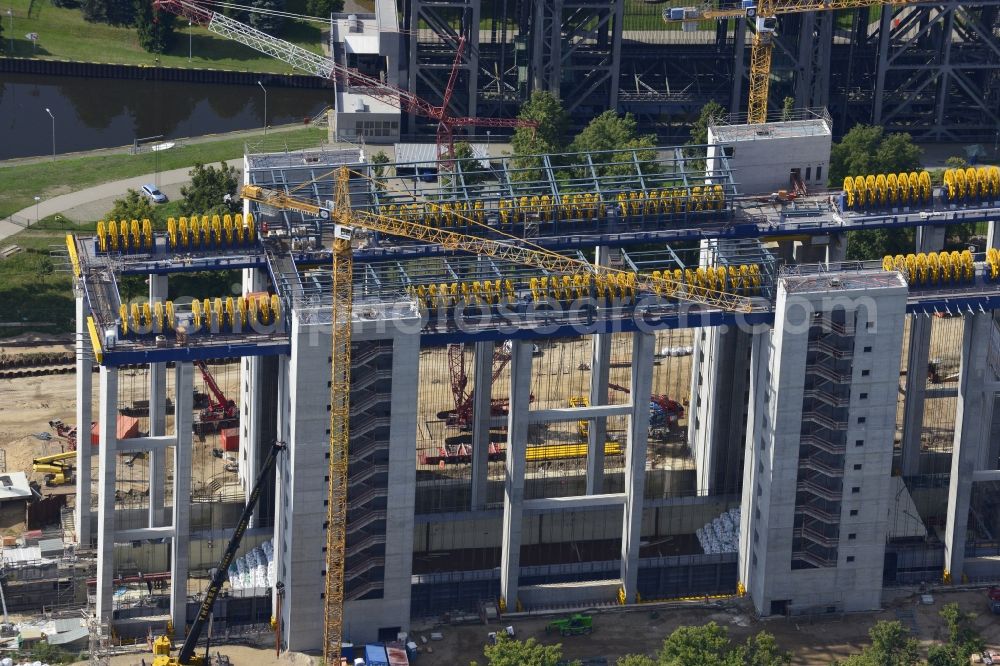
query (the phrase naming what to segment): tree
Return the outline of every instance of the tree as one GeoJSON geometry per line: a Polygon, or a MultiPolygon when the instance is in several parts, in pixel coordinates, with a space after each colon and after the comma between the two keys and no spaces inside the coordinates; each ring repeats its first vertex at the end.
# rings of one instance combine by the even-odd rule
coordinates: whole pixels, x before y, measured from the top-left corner
{"type": "Polygon", "coordinates": [[[921,149],[912,143],[912,137],[908,134],[885,134],[881,127],[858,124],[854,126],[831,150],[829,177],[832,186],[839,187],[846,176],[852,176],[885,173],[896,173],[921,169],[921,149]]]}
{"type": "Polygon", "coordinates": [[[788,121],[792,119],[795,108],[795,98],[790,96],[784,98],[783,105],[782,115],[781,117],[782,121],[788,121]]]}
{"type": "Polygon", "coordinates": [[[839,662],[839,666],[914,666],[919,663],[919,646],[917,641],[909,637],[909,630],[897,621],[879,621],[869,631],[869,636],[873,642],[859,654],[853,655],[843,662],[839,662]]]}
{"type": "Polygon", "coordinates": [[[191,184],[181,188],[181,193],[184,198],[184,202],[181,207],[184,215],[202,215],[223,214],[229,212],[229,207],[224,203],[227,193],[231,198],[236,199],[239,181],[236,169],[221,161],[218,168],[210,165],[206,167],[200,163],[196,163],[194,167],[189,173],[191,177],[191,184]]]}
{"type": "Polygon", "coordinates": [[[369,161],[372,167],[372,177],[378,191],[384,191],[386,187],[385,181],[387,174],[387,169],[386,165],[390,163],[390,158],[384,151],[380,150],[373,155],[369,161]]]}
{"type": "Polygon", "coordinates": [[[135,20],[140,46],[149,53],[164,53],[169,50],[173,43],[175,37],[174,26],[174,16],[153,7],[152,0],[135,0],[135,20]]]}
{"type": "Polygon", "coordinates": [[[734,647],[729,639],[727,628],[718,626],[714,621],[702,626],[681,626],[665,639],[655,661],[647,662],[637,661],[626,666],[787,666],[790,662],[790,654],[780,651],[773,636],[765,631],[747,639],[745,643],[734,647]]]}
{"type": "Polygon", "coordinates": [[[906,254],[912,252],[914,248],[915,240],[912,230],[904,230],[874,229],[848,232],[846,256],[848,260],[857,261],[880,259],[887,255],[906,254]]]}
{"type": "Polygon", "coordinates": [[[565,137],[569,123],[569,117],[560,100],[552,92],[535,90],[532,94],[530,100],[523,105],[517,117],[522,120],[539,122],[538,128],[522,127],[517,128],[512,139],[512,147],[515,156],[548,152],[559,152],[565,147],[565,137]]]}
{"type": "Polygon", "coordinates": [[[745,643],[734,650],[735,663],[744,666],[787,666],[792,660],[788,653],[780,651],[774,636],[763,631],[756,635],[748,638],[745,643]]]}
{"type": "Polygon", "coordinates": [[[327,18],[332,13],[338,13],[343,11],[344,4],[344,0],[306,0],[306,13],[310,15],[323,18],[327,18]]]}
{"type": "Polygon", "coordinates": [[[726,659],[730,646],[727,629],[711,622],[702,626],[681,626],[666,638],[658,655],[658,666],[716,666],[731,663],[726,659]]]}
{"type": "Polygon", "coordinates": [[[132,189],[128,189],[125,196],[114,201],[112,210],[107,213],[104,219],[111,220],[124,220],[129,221],[134,220],[153,219],[154,215],[154,210],[150,201],[136,190],[132,189]]]}
{"type": "MultiPolygon", "coordinates": [[[[533,638],[523,641],[510,638],[501,632],[497,634],[497,643],[483,647],[488,666],[556,666],[562,662],[562,644],[550,645],[540,645],[533,638]]],[[[572,662],[572,665],[579,666],[579,662],[572,662]]],[[[476,666],[476,662],[472,662],[472,666],[476,666]]]]}
{"type": "MultiPolygon", "coordinates": [[[[641,149],[637,155],[639,161],[650,162],[655,159],[655,151],[651,150],[655,145],[655,137],[651,135],[638,136],[638,124],[630,112],[621,117],[614,111],[609,110],[596,117],[576,136],[570,147],[571,152],[594,153],[602,151],[641,149]]],[[[601,175],[634,175],[636,166],[631,162],[632,158],[631,152],[626,153],[613,153],[593,158],[594,163],[607,162],[628,162],[623,164],[605,165],[597,164],[595,170],[601,175]]]]}
{"type": "Polygon", "coordinates": [[[481,182],[487,179],[488,174],[483,172],[483,168],[479,161],[475,157],[472,147],[469,143],[463,141],[455,144],[454,151],[454,155],[457,164],[463,174],[463,179],[466,185],[473,185],[481,182]]]}
{"type": "Polygon", "coordinates": [[[641,654],[630,654],[619,658],[616,662],[616,666],[657,666],[657,662],[651,657],[641,654]]]}
{"type": "MultiPolygon", "coordinates": [[[[859,124],[853,127],[831,150],[829,177],[831,186],[839,187],[846,176],[907,172],[921,169],[921,149],[913,143],[909,134],[884,134],[882,127],[859,124]]],[[[888,254],[897,254],[913,251],[913,242],[911,233],[890,233],[885,230],[848,232],[847,258],[853,260],[865,260],[876,259],[888,254]]]]}
{"type": "Polygon", "coordinates": [[[542,163],[541,158],[534,157],[541,154],[562,152],[565,147],[565,136],[568,128],[569,118],[559,99],[549,91],[536,91],[532,93],[531,99],[522,106],[518,119],[539,122],[538,128],[526,127],[517,127],[512,138],[513,165],[517,170],[512,172],[511,177],[516,181],[539,180],[542,173],[538,170],[542,163]]]}
{"type": "Polygon", "coordinates": [[[264,32],[274,34],[280,31],[285,22],[285,18],[272,12],[284,12],[286,8],[286,4],[285,0],[250,0],[249,5],[256,10],[249,13],[248,20],[249,24],[253,27],[264,32]]]}
{"type": "Polygon", "coordinates": [[[951,156],[946,159],[945,163],[945,167],[954,169],[957,168],[967,168],[970,166],[968,162],[965,158],[958,156],[951,156]]]}
{"type": "Polygon", "coordinates": [[[702,145],[708,143],[708,129],[711,124],[720,120],[726,116],[725,109],[719,104],[712,99],[704,105],[701,110],[698,118],[692,125],[688,145],[702,145]]]}
{"type": "Polygon", "coordinates": [[[944,606],[939,613],[940,617],[945,620],[949,630],[949,638],[947,644],[935,646],[929,651],[928,662],[931,666],[963,666],[968,663],[971,655],[982,651],[984,647],[984,642],[974,626],[975,614],[962,611],[957,603],[951,603],[944,606]]]}

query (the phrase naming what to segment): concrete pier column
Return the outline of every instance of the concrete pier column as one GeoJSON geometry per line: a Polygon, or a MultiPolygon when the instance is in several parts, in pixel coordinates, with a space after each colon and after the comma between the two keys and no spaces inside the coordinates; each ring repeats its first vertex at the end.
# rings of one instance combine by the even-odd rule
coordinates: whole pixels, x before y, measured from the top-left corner
{"type": "MultiPolygon", "coordinates": [[[[914,475],[918,473],[929,355],[932,320],[924,316],[913,316],[911,320],[910,334],[908,348],[907,374],[905,390],[902,449],[902,472],[904,476],[914,475]]],[[[916,247],[917,252],[936,252],[943,248],[945,227],[918,227],[916,231],[917,240],[916,247]]]]}
{"type": "Polygon", "coordinates": [[[516,608],[519,578],[521,539],[526,461],[526,443],[528,431],[532,362],[532,343],[514,340],[512,344],[510,368],[511,377],[508,422],[508,437],[506,447],[506,467],[501,562],[501,599],[512,612],[516,608]]]}
{"type": "Polygon", "coordinates": [[[183,637],[186,618],[186,610],[190,533],[190,509],[193,390],[193,364],[177,362],[175,370],[175,431],[173,497],[173,521],[174,535],[171,542],[171,566],[170,613],[176,637],[183,637]]]}
{"type": "Polygon", "coordinates": [[[85,299],[80,294],[76,299],[76,330],[75,347],[76,369],[76,421],[77,433],[75,523],[75,536],[77,544],[82,547],[88,547],[91,543],[92,498],[91,489],[91,464],[92,460],[91,425],[93,418],[92,395],[93,350],[91,346],[87,324],[87,318],[90,313],[85,299]]]}
{"type": "MultiPolygon", "coordinates": [[[[149,436],[165,436],[166,412],[166,363],[161,363],[150,364],[149,381],[149,436]]],[[[164,494],[166,470],[165,461],[165,450],[161,447],[149,452],[149,527],[163,526],[164,521],[164,494]]],[[[149,277],[149,297],[150,303],[166,301],[168,294],[168,279],[166,275],[151,275],[149,277]]]]}
{"type": "Polygon", "coordinates": [[[828,264],[846,261],[847,239],[846,234],[840,233],[837,233],[828,235],[828,242],[826,250],[826,261],[828,264]]]}
{"type": "MultiPolygon", "coordinates": [[[[99,452],[97,563],[96,599],[96,615],[103,621],[111,621],[113,613],[114,548],[115,542],[115,503],[117,448],[118,372],[116,368],[101,367],[100,375],[98,420],[99,424],[99,452]]],[[[82,430],[83,438],[89,443],[89,427],[82,430]]]]}
{"type": "Polygon", "coordinates": [[[485,508],[488,495],[488,474],[491,410],[493,360],[495,345],[492,341],[474,343],[474,378],[475,384],[473,396],[472,428],[471,510],[480,510],[485,508]]]}
{"type": "Polygon", "coordinates": [[[638,563],[640,549],[649,420],[648,396],[652,391],[653,357],[656,337],[650,333],[636,333],[633,337],[631,389],[632,407],[627,430],[627,447],[624,465],[624,505],[621,566],[621,577],[626,603],[636,603],[638,563]]]}
{"type": "MultiPolygon", "coordinates": [[[[604,481],[604,448],[607,432],[607,418],[590,419],[588,430],[588,447],[586,481],[586,495],[602,494],[604,481]]],[[[595,406],[608,404],[608,389],[612,338],[612,334],[599,334],[592,336],[593,342],[589,399],[591,405],[595,406]]],[[[609,250],[608,246],[598,246],[595,250],[595,265],[604,266],[608,265],[609,250]]]]}
{"type": "Polygon", "coordinates": [[[961,581],[964,566],[966,533],[974,472],[991,466],[985,464],[989,452],[994,402],[994,392],[986,386],[994,382],[987,361],[994,325],[992,312],[965,316],[959,383],[945,534],[945,571],[950,572],[953,582],[961,581]]]}

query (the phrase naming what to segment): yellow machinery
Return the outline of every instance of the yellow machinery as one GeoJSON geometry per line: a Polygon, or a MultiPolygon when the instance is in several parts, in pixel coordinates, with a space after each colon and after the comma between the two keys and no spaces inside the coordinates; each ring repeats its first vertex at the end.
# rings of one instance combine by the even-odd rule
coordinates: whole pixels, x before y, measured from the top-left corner
{"type": "Polygon", "coordinates": [[[747,18],[755,27],[750,60],[748,124],[763,123],[767,121],[768,94],[774,35],[778,15],[823,10],[841,10],[884,5],[903,5],[920,4],[914,0],[898,0],[890,3],[879,0],[760,0],[739,6],[727,8],[703,7],[699,8],[691,7],[665,8],[663,18],[669,23],[722,19],[747,18]]]}
{"type": "Polygon", "coordinates": [[[70,451],[37,458],[32,461],[33,472],[44,474],[45,484],[49,486],[57,486],[75,482],[74,471],[76,467],[68,461],[76,459],[76,452],[70,451]]]}
{"type": "MultiPolygon", "coordinates": [[[[335,227],[332,273],[332,375],[330,389],[331,402],[325,592],[324,597],[324,663],[337,664],[340,660],[343,625],[350,401],[350,362],[353,289],[352,278],[353,263],[351,237],[355,228],[437,244],[445,248],[497,258],[563,275],[585,275],[626,280],[640,290],[728,311],[751,312],[754,304],[746,297],[705,287],[691,288],[671,275],[643,275],[602,266],[596,266],[536,247],[520,239],[496,240],[458,233],[376,213],[351,209],[349,183],[352,176],[367,178],[342,166],[336,173],[336,184],[332,211],[315,203],[298,199],[283,192],[250,185],[242,187],[242,197],[279,209],[296,210],[326,219],[331,211],[335,227]]],[[[453,212],[471,227],[489,228],[470,217],[453,212]]]]}

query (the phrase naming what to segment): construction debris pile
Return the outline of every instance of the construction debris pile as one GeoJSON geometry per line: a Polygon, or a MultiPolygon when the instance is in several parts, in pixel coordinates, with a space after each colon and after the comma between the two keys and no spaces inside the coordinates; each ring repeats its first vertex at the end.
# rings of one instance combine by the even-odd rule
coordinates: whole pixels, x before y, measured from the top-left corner
{"type": "Polygon", "coordinates": [[[273,541],[266,541],[241,557],[236,559],[229,569],[228,574],[230,585],[233,590],[241,590],[270,587],[274,586],[276,570],[274,559],[273,541]]]}
{"type": "Polygon", "coordinates": [[[708,523],[703,527],[696,530],[696,535],[701,546],[706,554],[727,553],[734,553],[738,552],[740,522],[740,507],[730,509],[708,523]]]}

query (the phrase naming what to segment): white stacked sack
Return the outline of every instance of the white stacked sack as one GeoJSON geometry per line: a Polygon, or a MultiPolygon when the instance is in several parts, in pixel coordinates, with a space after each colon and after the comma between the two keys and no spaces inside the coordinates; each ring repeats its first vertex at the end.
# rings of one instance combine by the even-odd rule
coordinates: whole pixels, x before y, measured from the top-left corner
{"type": "Polygon", "coordinates": [[[738,552],[739,540],[740,508],[734,508],[725,512],[702,527],[696,530],[696,536],[703,550],[707,554],[738,552]]]}

